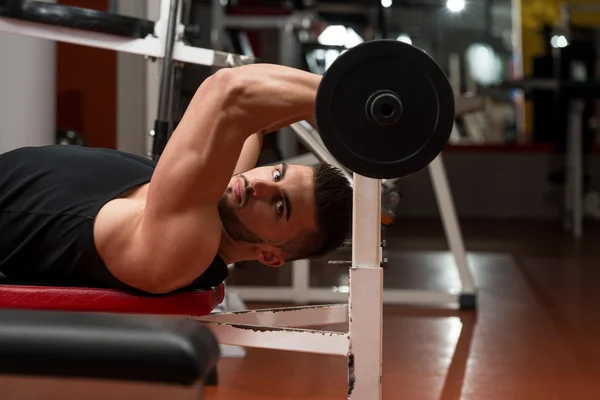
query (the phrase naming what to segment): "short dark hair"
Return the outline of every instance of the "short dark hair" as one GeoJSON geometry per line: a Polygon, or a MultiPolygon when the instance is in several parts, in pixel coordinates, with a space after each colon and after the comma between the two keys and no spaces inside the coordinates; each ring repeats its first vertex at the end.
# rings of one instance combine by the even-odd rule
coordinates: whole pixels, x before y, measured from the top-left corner
{"type": "Polygon", "coordinates": [[[299,237],[285,244],[282,248],[286,261],[292,261],[300,259],[307,259],[321,257],[340,248],[351,235],[352,222],[353,190],[351,184],[340,169],[328,163],[320,163],[312,167],[317,229],[302,233],[299,237]]]}

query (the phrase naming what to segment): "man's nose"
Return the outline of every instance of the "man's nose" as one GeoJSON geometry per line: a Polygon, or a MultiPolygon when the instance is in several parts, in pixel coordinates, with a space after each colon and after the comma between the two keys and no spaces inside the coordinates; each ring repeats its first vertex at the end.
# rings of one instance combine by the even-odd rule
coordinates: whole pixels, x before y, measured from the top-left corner
{"type": "Polygon", "coordinates": [[[256,179],[251,182],[250,186],[254,193],[252,194],[256,197],[261,198],[270,198],[278,192],[277,185],[273,182],[257,179],[256,179]]]}

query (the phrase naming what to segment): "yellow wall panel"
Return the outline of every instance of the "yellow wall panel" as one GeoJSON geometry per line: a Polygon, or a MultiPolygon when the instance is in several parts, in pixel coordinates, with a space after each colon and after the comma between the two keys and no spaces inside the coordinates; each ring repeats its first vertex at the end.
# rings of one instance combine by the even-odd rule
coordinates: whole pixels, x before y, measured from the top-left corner
{"type": "MultiPolygon", "coordinates": [[[[541,30],[544,24],[548,24],[558,26],[560,22],[560,9],[562,4],[574,4],[593,5],[598,7],[598,11],[581,11],[573,12],[571,18],[572,24],[587,27],[598,27],[600,30],[600,0],[521,0],[522,49],[523,72],[526,77],[532,75],[533,58],[543,53],[544,45],[543,38],[541,34],[541,30]]],[[[527,104],[525,111],[525,128],[528,133],[532,131],[531,105],[527,104]]]]}

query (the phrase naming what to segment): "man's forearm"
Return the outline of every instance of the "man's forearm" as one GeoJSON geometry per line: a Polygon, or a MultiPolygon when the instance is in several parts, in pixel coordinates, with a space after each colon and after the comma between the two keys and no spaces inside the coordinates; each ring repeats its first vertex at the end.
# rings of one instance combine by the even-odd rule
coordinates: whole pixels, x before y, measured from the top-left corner
{"type": "Polygon", "coordinates": [[[258,161],[262,147],[264,134],[261,132],[254,134],[247,139],[246,140],[243,147],[238,161],[234,170],[234,174],[238,174],[249,170],[255,167],[258,161]]]}

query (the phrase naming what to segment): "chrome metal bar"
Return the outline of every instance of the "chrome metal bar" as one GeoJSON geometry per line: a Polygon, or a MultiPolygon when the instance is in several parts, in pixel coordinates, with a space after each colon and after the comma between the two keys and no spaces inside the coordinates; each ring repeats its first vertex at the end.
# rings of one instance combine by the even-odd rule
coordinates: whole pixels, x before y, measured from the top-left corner
{"type": "Polygon", "coordinates": [[[169,10],[168,25],[166,30],[165,53],[162,66],[160,88],[159,96],[158,115],[158,120],[166,121],[169,117],[169,95],[171,91],[171,87],[173,71],[173,53],[177,24],[178,9],[179,5],[179,0],[171,0],[169,10]]]}
{"type": "Polygon", "coordinates": [[[328,163],[340,168],[349,181],[353,182],[352,176],[348,170],[337,161],[325,147],[325,146],[318,141],[309,130],[308,130],[300,123],[295,123],[289,126],[296,134],[301,141],[315,156],[319,161],[328,163]]]}
{"type": "Polygon", "coordinates": [[[282,17],[274,16],[224,16],[222,20],[223,26],[229,28],[252,29],[283,29],[289,26],[295,29],[301,28],[308,29],[312,24],[314,20],[314,15],[310,13],[304,14],[296,14],[289,16],[282,17]]]}
{"type": "Polygon", "coordinates": [[[582,100],[572,100],[570,107],[570,128],[568,132],[568,139],[572,142],[568,153],[570,157],[570,167],[568,172],[571,182],[572,220],[572,224],[573,236],[577,238],[581,238],[583,233],[583,207],[582,203],[583,195],[583,171],[582,167],[583,163],[582,138],[581,132],[582,128],[582,115],[584,107],[582,100]]]}
{"type": "Polygon", "coordinates": [[[447,241],[454,257],[459,274],[462,286],[462,291],[471,294],[475,294],[475,287],[474,280],[468,265],[467,255],[462,232],[451,191],[449,185],[441,153],[428,166],[432,182],[435,195],[446,235],[447,241]]]}

